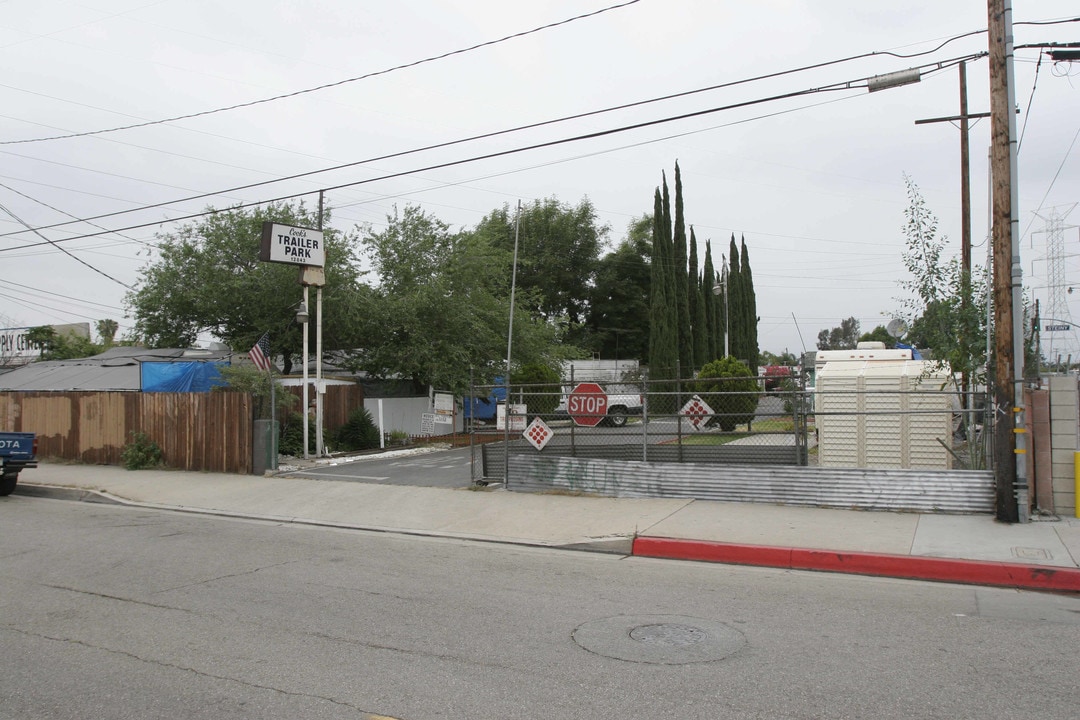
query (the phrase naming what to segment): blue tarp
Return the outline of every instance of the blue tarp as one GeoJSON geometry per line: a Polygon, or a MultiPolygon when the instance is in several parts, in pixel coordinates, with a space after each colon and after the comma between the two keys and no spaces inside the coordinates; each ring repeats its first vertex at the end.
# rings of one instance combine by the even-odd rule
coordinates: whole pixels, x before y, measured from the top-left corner
{"type": "Polygon", "coordinates": [[[141,387],[143,392],[208,392],[212,387],[226,384],[218,370],[218,366],[228,366],[227,362],[183,361],[179,362],[141,362],[141,387]]]}
{"type": "Polygon", "coordinates": [[[496,385],[492,387],[489,397],[463,397],[463,413],[466,418],[474,418],[478,420],[495,420],[497,413],[497,405],[506,399],[506,389],[502,382],[502,378],[498,376],[495,380],[496,385]]]}
{"type": "Polygon", "coordinates": [[[912,345],[896,342],[896,349],[908,349],[912,350],[912,360],[921,360],[923,359],[917,348],[912,345]]]}

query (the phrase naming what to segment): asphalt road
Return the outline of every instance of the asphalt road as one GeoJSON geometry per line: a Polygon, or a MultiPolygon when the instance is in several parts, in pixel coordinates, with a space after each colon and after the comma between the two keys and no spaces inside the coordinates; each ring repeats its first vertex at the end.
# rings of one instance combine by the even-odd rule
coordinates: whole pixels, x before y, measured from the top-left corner
{"type": "Polygon", "coordinates": [[[0,719],[130,719],[367,718],[371,714],[414,720],[433,718],[703,719],[750,718],[1076,718],[1076,650],[1080,645],[1080,598],[851,576],[804,573],[344,531],[15,496],[0,503],[0,719]]]}

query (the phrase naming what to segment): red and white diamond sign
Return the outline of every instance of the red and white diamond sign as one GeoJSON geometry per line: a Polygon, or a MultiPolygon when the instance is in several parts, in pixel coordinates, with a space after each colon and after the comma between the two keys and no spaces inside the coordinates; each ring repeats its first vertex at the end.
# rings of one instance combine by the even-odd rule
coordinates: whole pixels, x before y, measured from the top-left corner
{"type": "Polygon", "coordinates": [[[712,408],[698,396],[694,395],[683,407],[680,411],[680,415],[686,417],[696,430],[703,430],[710,417],[714,414],[712,408]]]}
{"type": "Polygon", "coordinates": [[[553,436],[553,432],[540,417],[536,417],[523,433],[524,438],[530,442],[537,450],[542,450],[553,436]]]}

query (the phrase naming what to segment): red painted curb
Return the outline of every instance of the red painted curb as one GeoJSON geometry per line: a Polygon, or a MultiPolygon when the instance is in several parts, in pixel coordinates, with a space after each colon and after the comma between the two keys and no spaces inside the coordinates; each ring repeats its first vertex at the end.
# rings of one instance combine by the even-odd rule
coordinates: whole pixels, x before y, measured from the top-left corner
{"type": "Polygon", "coordinates": [[[638,537],[633,541],[632,554],[636,556],[750,565],[790,569],[827,571],[888,577],[1056,591],[1080,592],[1080,569],[973,560],[777,547],[652,537],[638,537]]]}

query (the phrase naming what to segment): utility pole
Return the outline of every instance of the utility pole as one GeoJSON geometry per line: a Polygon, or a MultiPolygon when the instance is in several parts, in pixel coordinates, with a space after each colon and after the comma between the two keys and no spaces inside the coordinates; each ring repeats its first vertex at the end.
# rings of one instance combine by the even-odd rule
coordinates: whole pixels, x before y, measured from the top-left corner
{"type": "MultiPolygon", "coordinates": [[[[966,282],[970,287],[971,257],[971,207],[969,165],[969,122],[967,96],[967,83],[966,62],[961,61],[958,67],[959,71],[961,154],[961,209],[962,271],[966,282]]],[[[966,306],[968,300],[968,294],[964,293],[962,301],[966,306]]]]}
{"type": "Polygon", "coordinates": [[[1027,518],[1026,442],[1023,409],[1023,331],[1017,332],[1017,308],[1021,306],[1021,272],[1017,238],[1018,228],[1017,210],[1015,105],[1012,63],[1013,42],[1011,0],[988,0],[988,25],[991,116],[991,159],[993,183],[992,219],[993,285],[995,320],[995,372],[994,395],[995,429],[994,457],[996,516],[999,521],[1014,523],[1027,518]]]}
{"type": "MultiPolygon", "coordinates": [[[[962,61],[958,64],[959,78],[959,102],[960,114],[956,116],[916,120],[915,125],[934,123],[960,121],[960,167],[961,189],[961,317],[967,319],[969,312],[971,289],[971,215],[969,141],[969,120],[975,118],[989,117],[990,113],[968,114],[966,61],[962,61]]],[[[962,370],[961,389],[962,400],[967,411],[964,416],[964,426],[970,429],[973,415],[973,399],[970,394],[970,374],[968,368],[962,370]]],[[[961,337],[966,347],[973,339],[961,337]]]]}

